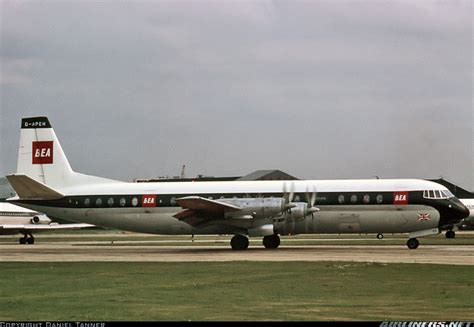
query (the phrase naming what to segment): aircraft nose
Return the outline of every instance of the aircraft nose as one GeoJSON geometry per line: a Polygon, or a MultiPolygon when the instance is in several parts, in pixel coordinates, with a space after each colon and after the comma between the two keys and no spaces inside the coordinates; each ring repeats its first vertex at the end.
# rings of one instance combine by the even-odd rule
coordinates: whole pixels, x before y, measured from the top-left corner
{"type": "Polygon", "coordinates": [[[453,199],[453,200],[449,206],[456,214],[456,216],[457,216],[461,219],[467,218],[470,214],[470,210],[461,202],[457,199],[453,199]]]}

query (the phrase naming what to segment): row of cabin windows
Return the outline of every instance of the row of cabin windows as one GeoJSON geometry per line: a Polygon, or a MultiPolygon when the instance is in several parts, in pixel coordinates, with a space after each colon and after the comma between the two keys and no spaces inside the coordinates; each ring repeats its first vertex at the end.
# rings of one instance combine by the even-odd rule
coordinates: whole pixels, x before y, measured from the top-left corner
{"type": "MultiPolygon", "coordinates": [[[[369,204],[371,199],[370,195],[366,194],[362,197],[362,199],[363,203],[368,204],[369,204]]],[[[355,204],[358,202],[358,196],[354,194],[350,196],[350,203],[355,204]]],[[[380,193],[376,196],[376,200],[377,204],[381,204],[383,201],[383,197],[380,193]]],[[[339,195],[338,200],[339,204],[341,204],[345,203],[346,199],[344,195],[340,194],[342,195],[339,195]]]]}
{"type": "MultiPolygon", "coordinates": [[[[450,198],[455,196],[448,190],[425,190],[423,193],[423,197],[429,199],[445,199],[450,198]]],[[[350,203],[355,204],[358,202],[358,196],[354,194],[355,195],[351,195],[349,199],[350,203]]],[[[345,195],[338,195],[338,200],[339,204],[343,204],[347,201],[345,195]]],[[[103,207],[103,202],[102,198],[97,198],[95,202],[95,207],[103,207]]],[[[371,199],[370,195],[366,194],[362,198],[363,203],[369,204],[371,199]]],[[[127,205],[127,201],[123,196],[118,202],[121,207],[125,207],[127,205]]],[[[114,206],[115,202],[114,198],[110,197],[107,201],[107,206],[112,207],[114,206]]],[[[131,201],[132,206],[134,207],[138,206],[139,201],[137,197],[133,197],[131,201]]],[[[91,207],[91,199],[87,197],[84,201],[84,207],[91,207]]],[[[376,197],[377,204],[381,204],[384,200],[382,195],[378,194],[376,197]]],[[[176,198],[172,197],[170,201],[171,206],[176,204],[176,198]]],[[[162,203],[161,198],[158,203],[162,203]]],[[[300,199],[294,199],[298,202],[300,199]]],[[[212,196],[208,198],[212,200],[212,196]]],[[[78,203],[76,201],[76,206],[78,203]]]]}
{"type": "MultiPolygon", "coordinates": [[[[123,198],[120,198],[118,203],[121,207],[125,207],[127,205],[127,201],[126,198],[122,197],[123,198]]],[[[112,207],[115,205],[115,200],[113,197],[109,197],[107,201],[107,206],[112,207]]],[[[103,201],[100,197],[95,200],[95,206],[98,207],[102,207],[103,205],[103,201]]],[[[134,207],[138,206],[139,202],[138,198],[134,197],[131,201],[131,205],[134,207]]],[[[84,201],[84,206],[86,207],[90,207],[91,205],[91,199],[87,197],[84,201]]],[[[172,204],[175,204],[176,202],[175,198],[172,198],[171,201],[172,204]]],[[[80,203],[76,200],[75,204],[77,205],[80,203]]],[[[161,204],[162,200],[157,201],[161,204]]],[[[72,202],[71,199],[70,202],[72,202]]]]}
{"type": "MultiPolygon", "coordinates": [[[[103,201],[100,197],[95,200],[95,207],[103,207],[103,201]]],[[[369,204],[371,199],[370,195],[366,194],[362,198],[363,203],[369,204]]],[[[125,207],[127,205],[127,201],[123,196],[118,202],[121,207],[125,207]]],[[[351,195],[349,201],[354,204],[358,202],[358,195],[351,195]]],[[[110,197],[107,201],[107,206],[112,207],[114,206],[115,202],[114,198],[110,197]]],[[[138,206],[139,201],[137,197],[133,197],[131,201],[132,206],[134,207],[138,206]]],[[[91,199],[87,197],[84,201],[84,207],[91,207],[91,199]]],[[[339,204],[344,204],[346,200],[345,196],[341,194],[338,198],[339,204]]],[[[376,200],[377,204],[381,204],[383,201],[383,196],[380,194],[376,196],[376,200]]],[[[173,197],[169,200],[171,205],[176,205],[176,199],[177,198],[173,197]]],[[[76,200],[75,204],[77,205],[80,203],[76,200]]],[[[159,203],[162,203],[162,200],[160,198],[159,203]]],[[[212,200],[214,198],[210,197],[208,198],[212,200]]],[[[294,199],[298,202],[299,202],[299,199],[294,199]]],[[[222,200],[225,197],[221,197],[222,200]]]]}
{"type": "MultiPolygon", "coordinates": [[[[113,207],[115,203],[115,199],[111,197],[107,199],[107,206],[112,207],[113,207]]],[[[127,200],[123,197],[121,198],[120,198],[118,202],[121,207],[125,207],[127,204],[127,200]]],[[[103,206],[103,202],[102,198],[97,198],[95,201],[95,206],[97,207],[101,207],[103,206]]],[[[133,197],[131,201],[132,206],[136,207],[137,206],[139,202],[137,197],[133,197]]],[[[91,205],[91,199],[87,197],[84,201],[84,206],[86,207],[90,207],[91,205]]],[[[78,202],[75,203],[78,204],[78,202]]]]}

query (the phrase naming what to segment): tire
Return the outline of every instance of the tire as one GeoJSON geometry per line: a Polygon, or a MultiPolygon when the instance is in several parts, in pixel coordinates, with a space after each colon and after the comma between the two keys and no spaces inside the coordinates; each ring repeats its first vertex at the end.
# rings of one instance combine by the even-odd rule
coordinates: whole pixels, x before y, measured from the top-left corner
{"type": "Polygon", "coordinates": [[[244,236],[240,235],[235,235],[231,240],[231,246],[233,250],[245,250],[248,248],[249,242],[248,238],[244,236]]]}
{"type": "Polygon", "coordinates": [[[35,241],[33,237],[29,237],[31,238],[27,238],[26,241],[27,244],[34,244],[34,240],[35,241]]]}
{"type": "Polygon", "coordinates": [[[383,234],[379,233],[379,235],[378,233],[376,237],[378,238],[376,239],[383,239],[384,238],[383,234]]]}
{"type": "Polygon", "coordinates": [[[407,245],[409,249],[414,249],[418,248],[419,244],[419,242],[416,238],[412,238],[407,241],[407,245]]]}
{"type": "Polygon", "coordinates": [[[270,249],[275,249],[279,247],[280,243],[280,238],[277,234],[273,235],[265,236],[263,239],[263,244],[265,248],[270,249]]]}
{"type": "Polygon", "coordinates": [[[445,236],[448,240],[449,239],[455,238],[455,232],[452,230],[450,230],[446,232],[445,236]]]}

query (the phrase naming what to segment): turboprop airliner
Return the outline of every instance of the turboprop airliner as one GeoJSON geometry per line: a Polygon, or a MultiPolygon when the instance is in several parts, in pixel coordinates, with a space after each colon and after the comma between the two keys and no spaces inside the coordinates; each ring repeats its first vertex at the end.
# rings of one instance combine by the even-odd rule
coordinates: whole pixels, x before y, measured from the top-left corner
{"type": "Polygon", "coordinates": [[[249,237],[262,237],[264,248],[274,249],[280,245],[280,235],[315,233],[408,233],[407,248],[416,249],[419,245],[418,237],[433,235],[456,224],[469,215],[469,210],[445,187],[436,183],[418,179],[263,181],[129,183],[77,173],[71,167],[47,117],[22,118],[17,173],[6,176],[18,195],[8,200],[24,207],[46,213],[50,217],[60,217],[73,221],[144,233],[181,235],[214,234],[233,234],[230,244],[235,251],[248,249],[249,237]]]}
{"type": "Polygon", "coordinates": [[[35,239],[32,233],[40,231],[50,231],[65,230],[78,229],[90,227],[95,227],[94,225],[81,223],[77,224],[61,224],[53,222],[49,217],[44,214],[17,206],[10,203],[0,202],[0,235],[12,235],[21,233],[24,236],[18,240],[20,244],[34,244],[35,239]]]}

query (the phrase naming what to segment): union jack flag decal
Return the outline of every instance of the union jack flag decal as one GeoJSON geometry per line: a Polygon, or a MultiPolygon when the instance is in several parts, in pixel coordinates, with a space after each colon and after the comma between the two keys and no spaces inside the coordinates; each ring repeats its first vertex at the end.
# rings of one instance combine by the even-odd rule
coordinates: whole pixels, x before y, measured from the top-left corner
{"type": "Polygon", "coordinates": [[[418,214],[418,219],[419,221],[426,220],[431,220],[430,214],[426,213],[420,213],[422,214],[418,214]]]}

